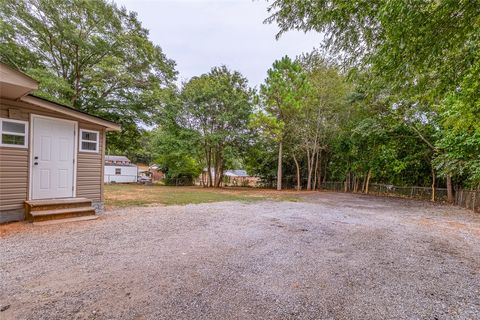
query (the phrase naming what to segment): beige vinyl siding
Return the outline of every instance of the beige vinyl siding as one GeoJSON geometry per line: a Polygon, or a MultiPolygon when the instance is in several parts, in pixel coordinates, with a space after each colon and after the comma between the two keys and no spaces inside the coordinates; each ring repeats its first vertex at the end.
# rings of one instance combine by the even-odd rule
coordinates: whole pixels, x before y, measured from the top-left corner
{"type": "Polygon", "coordinates": [[[103,169],[104,162],[102,160],[102,156],[104,148],[104,132],[101,128],[92,126],[87,126],[83,124],[79,124],[79,129],[85,129],[99,131],[99,149],[98,153],[82,152],[78,150],[77,163],[77,184],[76,191],[77,197],[85,197],[95,201],[102,201],[103,169]]]}
{"type": "Polygon", "coordinates": [[[23,203],[27,196],[28,190],[28,148],[16,148],[0,147],[0,211],[6,211],[23,209],[23,203]]]}
{"type": "MultiPolygon", "coordinates": [[[[63,119],[78,121],[77,140],[77,145],[79,142],[79,135],[80,129],[94,130],[99,132],[99,149],[98,153],[79,152],[78,144],[76,152],[77,153],[76,168],[77,175],[76,182],[76,197],[85,197],[95,201],[103,201],[103,157],[105,129],[104,127],[84,122],[53,111],[46,110],[39,107],[22,102],[0,99],[0,117],[30,122],[30,115],[34,114],[63,119]]],[[[13,209],[16,215],[23,214],[24,202],[29,196],[29,160],[30,156],[29,149],[25,148],[18,148],[0,147],[0,222],[12,220],[8,217],[13,209]]],[[[32,142],[29,138],[28,148],[31,148],[32,142]]],[[[29,136],[31,133],[31,128],[29,128],[29,136]]]]}

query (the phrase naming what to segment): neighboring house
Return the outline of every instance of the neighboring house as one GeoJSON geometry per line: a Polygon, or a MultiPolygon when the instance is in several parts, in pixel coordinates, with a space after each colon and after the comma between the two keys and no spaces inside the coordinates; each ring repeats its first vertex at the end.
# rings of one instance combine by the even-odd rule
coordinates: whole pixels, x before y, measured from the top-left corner
{"type": "Polygon", "coordinates": [[[255,187],[259,179],[257,177],[251,176],[248,174],[246,170],[228,170],[224,171],[224,185],[227,186],[234,186],[251,187],[255,187]]]}
{"type": "Polygon", "coordinates": [[[106,131],[117,131],[121,128],[113,122],[35,96],[30,93],[38,88],[38,82],[24,74],[0,63],[0,222],[28,219],[34,222],[59,218],[68,218],[92,215],[103,209],[103,172],[105,137],[106,131]]]}
{"type": "Polygon", "coordinates": [[[138,170],[137,166],[131,163],[131,162],[127,157],[123,156],[111,156],[107,155],[105,158],[104,183],[133,183],[137,182],[138,170]]]}
{"type": "MultiPolygon", "coordinates": [[[[260,178],[251,176],[245,170],[239,169],[241,170],[225,170],[223,174],[223,178],[222,185],[225,186],[234,186],[251,187],[255,187],[260,178]]],[[[200,177],[200,185],[206,185],[208,181],[208,169],[205,168],[202,173],[200,177]]],[[[211,169],[212,180],[216,179],[215,178],[215,173],[213,169],[211,169]]]]}
{"type": "Polygon", "coordinates": [[[161,180],[164,179],[164,174],[163,172],[158,165],[150,165],[150,166],[143,164],[137,164],[138,170],[138,182],[145,182],[143,183],[152,182],[156,182],[161,180]]]}
{"type": "Polygon", "coordinates": [[[152,179],[152,182],[158,181],[164,179],[165,177],[165,175],[158,165],[154,164],[149,166],[148,171],[152,179]]]}

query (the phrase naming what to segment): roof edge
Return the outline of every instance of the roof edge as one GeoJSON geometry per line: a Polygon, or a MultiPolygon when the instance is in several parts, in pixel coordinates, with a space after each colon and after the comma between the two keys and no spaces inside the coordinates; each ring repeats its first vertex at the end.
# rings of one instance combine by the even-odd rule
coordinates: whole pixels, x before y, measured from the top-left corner
{"type": "Polygon", "coordinates": [[[0,61],[0,67],[8,69],[9,71],[14,73],[25,81],[30,83],[27,84],[29,89],[31,89],[31,91],[36,90],[38,89],[39,83],[39,82],[25,73],[5,63],[0,61]]]}
{"type": "Polygon", "coordinates": [[[54,111],[68,115],[96,124],[103,126],[109,131],[121,131],[121,126],[113,122],[91,114],[74,109],[68,106],[64,105],[30,94],[29,94],[20,98],[21,101],[35,105],[54,111]]]}

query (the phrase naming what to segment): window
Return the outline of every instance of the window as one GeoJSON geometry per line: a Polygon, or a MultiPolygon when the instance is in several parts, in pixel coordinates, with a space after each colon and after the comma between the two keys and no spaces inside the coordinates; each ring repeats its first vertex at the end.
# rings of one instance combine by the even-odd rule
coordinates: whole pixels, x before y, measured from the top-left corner
{"type": "Polygon", "coordinates": [[[15,120],[7,119],[0,118],[0,127],[1,139],[0,144],[1,146],[16,147],[23,147],[21,148],[27,147],[28,141],[28,123],[24,121],[15,120]]]}
{"type": "Polygon", "coordinates": [[[97,153],[99,150],[99,132],[95,131],[80,129],[80,151],[89,152],[93,152],[97,153]]]}
{"type": "Polygon", "coordinates": [[[121,168],[115,168],[115,175],[121,175],[121,168]]]}

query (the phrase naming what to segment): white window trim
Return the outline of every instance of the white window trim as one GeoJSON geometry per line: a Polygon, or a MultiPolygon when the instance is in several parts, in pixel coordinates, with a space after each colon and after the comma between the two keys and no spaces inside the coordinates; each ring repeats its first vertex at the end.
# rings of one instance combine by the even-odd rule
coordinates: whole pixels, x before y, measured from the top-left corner
{"type": "Polygon", "coordinates": [[[80,139],[79,146],[79,151],[81,152],[98,153],[99,151],[99,139],[100,133],[99,131],[83,129],[80,129],[79,138],[80,139]],[[90,140],[82,140],[83,132],[92,133],[96,133],[96,137],[97,137],[96,141],[90,140]],[[96,149],[94,150],[86,150],[82,148],[82,142],[91,142],[89,143],[95,142],[96,144],[96,149]]]}
{"type": "Polygon", "coordinates": [[[29,138],[28,131],[28,122],[26,121],[10,119],[11,118],[0,118],[0,146],[4,147],[21,148],[28,148],[28,142],[29,138]],[[25,131],[22,135],[22,133],[17,133],[13,132],[3,131],[3,123],[4,121],[9,122],[20,123],[25,125],[25,131]],[[1,134],[6,134],[10,135],[21,136],[25,137],[23,145],[8,144],[2,143],[2,139],[1,134]]]}

